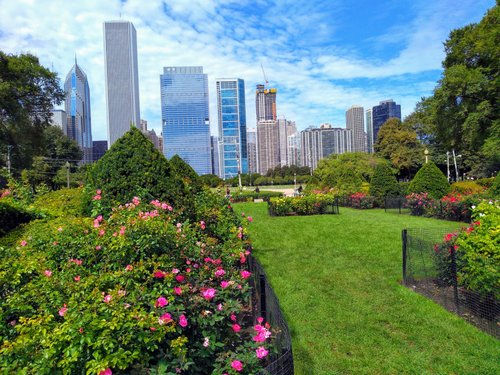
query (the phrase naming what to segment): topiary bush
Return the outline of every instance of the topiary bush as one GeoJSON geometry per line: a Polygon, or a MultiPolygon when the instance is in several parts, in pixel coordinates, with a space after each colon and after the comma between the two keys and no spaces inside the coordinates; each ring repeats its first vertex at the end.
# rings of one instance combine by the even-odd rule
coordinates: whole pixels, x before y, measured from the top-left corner
{"type": "Polygon", "coordinates": [[[417,173],[411,182],[408,191],[410,193],[427,193],[431,198],[439,199],[446,195],[450,192],[450,186],[445,175],[442,172],[433,162],[430,161],[423,165],[417,173]]]}
{"type": "Polygon", "coordinates": [[[38,216],[30,211],[24,209],[18,205],[10,203],[4,200],[0,201],[0,237],[5,235],[6,233],[20,225],[28,222],[32,220],[38,216]]]}
{"type": "Polygon", "coordinates": [[[176,154],[169,161],[170,165],[177,175],[179,177],[183,180],[185,187],[191,194],[195,194],[201,191],[203,187],[202,181],[199,176],[192,167],[176,154]]]}
{"type": "Polygon", "coordinates": [[[378,164],[375,168],[374,173],[371,179],[369,191],[370,195],[376,198],[376,201],[379,206],[382,206],[385,198],[388,197],[394,197],[399,196],[400,192],[400,188],[394,173],[388,163],[383,162],[378,164]]]}
{"type": "Polygon", "coordinates": [[[167,201],[177,209],[182,209],[189,214],[192,214],[193,200],[182,181],[176,174],[169,162],[137,128],[132,127],[127,133],[115,142],[102,158],[89,170],[87,180],[87,203],[94,197],[99,197],[102,210],[98,213],[105,214],[110,212],[111,207],[131,201],[135,195],[149,200],[153,198],[167,201]],[[103,194],[97,194],[97,190],[104,192],[103,194]]]}

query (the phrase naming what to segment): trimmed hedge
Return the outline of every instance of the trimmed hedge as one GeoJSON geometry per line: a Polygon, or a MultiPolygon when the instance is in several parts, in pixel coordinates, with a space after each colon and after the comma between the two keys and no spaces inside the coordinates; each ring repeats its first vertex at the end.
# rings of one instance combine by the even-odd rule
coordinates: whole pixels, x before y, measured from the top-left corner
{"type": "Polygon", "coordinates": [[[385,163],[378,163],[375,169],[371,180],[369,192],[371,196],[375,197],[379,206],[381,206],[385,197],[394,197],[399,196],[400,192],[400,188],[394,173],[389,164],[384,162],[385,163]]]}
{"type": "Polygon", "coordinates": [[[193,193],[197,193],[201,191],[203,187],[202,181],[199,176],[193,168],[178,155],[176,153],[169,161],[172,168],[175,172],[183,181],[186,189],[193,193]]]}
{"type": "Polygon", "coordinates": [[[72,189],[63,189],[50,192],[37,197],[34,203],[35,208],[42,213],[53,217],[80,216],[84,213],[84,207],[83,188],[74,188],[72,189]]]}
{"type": "Polygon", "coordinates": [[[251,201],[255,199],[261,199],[267,202],[271,199],[269,198],[278,197],[283,197],[283,193],[279,192],[265,191],[263,192],[242,192],[231,195],[231,201],[236,203],[239,202],[244,202],[251,201]]]}
{"type": "Polygon", "coordinates": [[[21,208],[4,201],[0,201],[0,236],[4,236],[6,233],[20,225],[28,222],[36,218],[36,215],[21,208]]]}
{"type": "Polygon", "coordinates": [[[450,186],[445,175],[442,172],[432,161],[430,161],[423,165],[417,173],[411,182],[408,191],[410,193],[428,193],[428,195],[436,199],[439,199],[446,195],[450,192],[450,186]]]}

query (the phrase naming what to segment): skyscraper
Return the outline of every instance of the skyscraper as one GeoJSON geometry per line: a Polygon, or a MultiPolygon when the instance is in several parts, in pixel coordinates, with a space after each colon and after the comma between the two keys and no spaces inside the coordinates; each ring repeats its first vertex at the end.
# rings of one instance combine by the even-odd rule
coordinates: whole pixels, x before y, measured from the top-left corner
{"type": "Polygon", "coordinates": [[[65,96],[66,128],[63,129],[66,135],[77,142],[83,152],[83,163],[91,163],[93,160],[93,150],[91,126],[90,97],[90,93],[88,81],[86,75],[77,63],[75,57],[75,63],[67,75],[64,86],[65,96]]]}
{"type": "Polygon", "coordinates": [[[131,123],[139,128],[140,117],[138,71],[137,50],[136,31],[132,23],[127,21],[111,21],[103,23],[104,39],[105,75],[108,134],[108,144],[110,148],[114,142],[130,129],[131,123]]]}
{"type": "Polygon", "coordinates": [[[364,108],[360,106],[355,106],[355,105],[346,111],[346,129],[351,130],[352,136],[352,152],[365,152],[366,150],[364,130],[364,108]]]}
{"type": "Polygon", "coordinates": [[[216,79],[217,99],[219,136],[222,154],[220,163],[222,167],[221,173],[221,177],[225,179],[237,176],[239,171],[246,174],[248,170],[246,130],[246,117],[244,80],[235,78],[228,79],[216,79]]]}
{"type": "Polygon", "coordinates": [[[277,120],[276,97],[277,89],[275,88],[266,89],[264,85],[258,84],[256,87],[256,121],[258,122],[264,120],[277,120]]]}
{"type": "Polygon", "coordinates": [[[257,173],[258,169],[257,146],[257,134],[256,130],[247,131],[247,144],[248,166],[248,173],[257,173]]]}
{"type": "Polygon", "coordinates": [[[211,141],[211,153],[212,167],[211,174],[215,175],[220,177],[220,173],[219,162],[220,150],[219,152],[220,145],[219,138],[216,136],[212,136],[210,137],[211,141]]]}
{"type": "Polygon", "coordinates": [[[373,137],[373,128],[372,113],[372,109],[370,108],[366,110],[366,124],[367,144],[367,151],[368,153],[372,153],[374,152],[373,145],[374,142],[373,137]]]}
{"type": "Polygon", "coordinates": [[[209,111],[208,88],[208,79],[201,66],[188,67],[165,67],[163,73],[160,78],[162,118],[164,143],[164,154],[169,159],[176,154],[189,164],[199,175],[212,173],[209,111]]]}
{"type": "Polygon", "coordinates": [[[396,118],[401,120],[401,105],[397,104],[391,99],[384,101],[380,102],[378,106],[374,106],[372,110],[373,134],[373,144],[375,144],[377,139],[378,133],[383,124],[390,118],[396,118]]]}
{"type": "Polygon", "coordinates": [[[280,133],[277,120],[262,120],[257,123],[257,141],[258,147],[257,151],[258,159],[258,173],[265,175],[269,170],[274,168],[280,164],[280,133]]]}

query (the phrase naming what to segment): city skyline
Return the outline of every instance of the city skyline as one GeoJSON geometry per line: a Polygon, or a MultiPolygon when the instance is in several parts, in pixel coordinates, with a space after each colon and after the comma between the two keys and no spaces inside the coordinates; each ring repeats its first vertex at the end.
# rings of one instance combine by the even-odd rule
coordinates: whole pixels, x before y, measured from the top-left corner
{"type": "MultiPolygon", "coordinates": [[[[106,122],[102,22],[121,18],[132,22],[137,29],[141,111],[142,116],[159,135],[161,128],[161,101],[157,83],[158,72],[166,62],[170,65],[204,65],[209,80],[211,133],[217,134],[215,82],[216,77],[238,76],[246,81],[246,107],[255,108],[255,84],[265,83],[261,65],[265,68],[270,87],[276,87],[280,93],[278,115],[295,120],[299,130],[326,122],[345,127],[345,111],[355,103],[368,109],[387,98],[392,98],[401,106],[403,118],[413,111],[415,104],[421,97],[430,95],[440,77],[444,53],[442,45],[451,30],[478,21],[495,2],[490,0],[454,2],[450,1],[383,2],[378,5],[385,12],[374,12],[369,2],[327,1],[287,1],[226,3],[221,1],[152,1],[145,4],[138,1],[87,2],[83,5],[56,1],[3,2],[0,14],[0,46],[5,53],[29,52],[39,56],[41,63],[57,72],[62,82],[75,52],[86,71],[92,91],[91,105],[94,139],[106,139],[106,122]]],[[[249,113],[248,126],[255,129],[255,117],[249,113]]]]}

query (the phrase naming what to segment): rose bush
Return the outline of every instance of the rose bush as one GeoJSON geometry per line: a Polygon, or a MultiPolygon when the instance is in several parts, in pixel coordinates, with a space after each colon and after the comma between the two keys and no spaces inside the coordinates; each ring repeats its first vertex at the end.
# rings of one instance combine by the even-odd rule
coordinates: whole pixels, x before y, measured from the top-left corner
{"type": "Polygon", "coordinates": [[[271,198],[268,204],[270,212],[278,216],[295,215],[312,215],[328,213],[334,213],[333,208],[336,204],[336,198],[330,194],[313,194],[295,197],[271,198]]]}
{"type": "MultiPolygon", "coordinates": [[[[273,334],[269,325],[261,319],[253,323],[250,299],[249,271],[244,268],[251,249],[246,232],[251,218],[238,218],[222,199],[207,194],[197,202],[197,221],[185,221],[172,203],[159,201],[143,202],[137,198],[114,209],[108,219],[100,215],[90,218],[63,217],[32,224],[14,247],[0,248],[3,261],[0,266],[0,367],[6,373],[25,373],[42,374],[65,373],[110,374],[114,373],[213,374],[249,374],[258,372],[264,364],[272,347],[273,334]]],[[[99,209],[100,199],[95,198],[94,211],[99,209]]],[[[95,197],[106,193],[95,191],[95,197]]]]}

